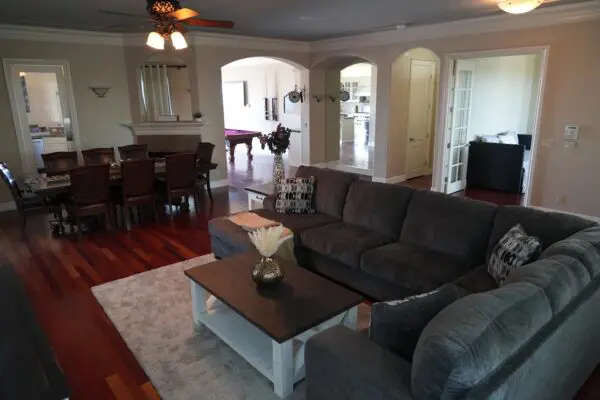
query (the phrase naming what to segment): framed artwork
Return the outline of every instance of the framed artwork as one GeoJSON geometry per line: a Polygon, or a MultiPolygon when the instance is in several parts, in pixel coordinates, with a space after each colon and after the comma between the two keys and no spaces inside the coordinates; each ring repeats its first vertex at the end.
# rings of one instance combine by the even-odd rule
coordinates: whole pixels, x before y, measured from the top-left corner
{"type": "Polygon", "coordinates": [[[271,99],[271,104],[272,112],[271,116],[273,121],[279,121],[278,110],[278,97],[277,99],[276,97],[271,99]]]}

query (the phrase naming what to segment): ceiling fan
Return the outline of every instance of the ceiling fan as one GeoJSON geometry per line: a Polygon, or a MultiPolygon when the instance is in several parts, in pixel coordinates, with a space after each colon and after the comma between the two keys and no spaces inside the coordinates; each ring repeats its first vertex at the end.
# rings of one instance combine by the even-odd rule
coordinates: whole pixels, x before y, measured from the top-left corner
{"type": "MultiPolygon", "coordinates": [[[[234,24],[232,21],[222,21],[197,18],[200,14],[196,11],[188,8],[182,8],[179,0],[147,0],[147,5],[146,9],[149,15],[149,20],[154,26],[154,30],[148,34],[147,46],[163,51],[165,39],[170,39],[175,49],[183,49],[187,47],[187,43],[183,35],[187,30],[185,25],[192,26],[216,28],[233,28],[234,24]]],[[[106,14],[142,18],[148,17],[138,15],[107,10],[100,10],[98,11],[106,14]]]]}

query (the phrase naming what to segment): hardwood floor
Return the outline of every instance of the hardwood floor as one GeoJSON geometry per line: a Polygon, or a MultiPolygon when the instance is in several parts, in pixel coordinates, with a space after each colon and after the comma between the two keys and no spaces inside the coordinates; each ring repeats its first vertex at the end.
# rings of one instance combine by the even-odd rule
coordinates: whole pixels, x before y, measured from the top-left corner
{"type": "MultiPolygon", "coordinates": [[[[130,233],[123,230],[85,234],[82,243],[70,237],[54,238],[50,235],[44,216],[33,217],[28,223],[27,240],[21,241],[15,212],[0,213],[0,263],[10,262],[23,281],[38,318],[54,349],[55,354],[65,373],[73,392],[71,398],[75,400],[139,399],[154,400],[159,398],[145,374],[91,292],[91,287],[211,252],[207,227],[208,219],[245,209],[248,201],[242,186],[267,180],[270,176],[270,160],[257,161],[244,170],[242,157],[230,172],[231,188],[214,189],[215,202],[212,207],[205,200],[200,214],[182,213],[170,223],[166,217],[159,223],[149,222],[134,226],[130,233]]],[[[579,399],[595,399],[600,395],[600,370],[596,372],[581,391],[579,399]]]]}

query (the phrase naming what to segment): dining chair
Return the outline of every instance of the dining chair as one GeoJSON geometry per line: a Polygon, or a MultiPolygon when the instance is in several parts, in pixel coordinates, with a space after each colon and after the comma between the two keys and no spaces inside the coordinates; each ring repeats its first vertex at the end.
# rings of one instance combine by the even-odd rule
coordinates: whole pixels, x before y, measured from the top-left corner
{"type": "Polygon", "coordinates": [[[185,197],[186,204],[188,200],[188,196],[193,195],[195,207],[197,214],[199,211],[198,205],[199,199],[196,183],[197,176],[196,163],[196,153],[181,153],[172,155],[166,157],[166,172],[165,170],[166,195],[168,202],[170,219],[173,219],[172,207],[174,198],[179,197],[185,197]]]}
{"type": "Polygon", "coordinates": [[[86,166],[98,165],[103,164],[110,164],[115,162],[115,155],[114,150],[111,146],[106,148],[95,148],[82,151],[82,155],[86,166]]]}
{"type": "Polygon", "coordinates": [[[68,174],[70,169],[78,167],[78,157],[76,151],[68,151],[66,152],[56,152],[43,154],[41,155],[45,168],[45,172],[47,176],[52,176],[68,174]]]}
{"type": "Polygon", "coordinates": [[[158,215],[156,201],[156,190],[155,161],[152,159],[145,159],[141,160],[135,160],[123,161],[121,164],[122,190],[122,198],[123,214],[127,230],[130,230],[130,207],[136,207],[147,204],[152,204],[155,221],[158,222],[158,215]]]}
{"type": "Polygon", "coordinates": [[[0,174],[11,192],[21,223],[21,239],[25,239],[25,229],[28,216],[36,214],[48,213],[50,210],[48,206],[41,197],[38,196],[31,192],[21,190],[15,178],[5,162],[0,162],[0,174]]]}
{"type": "Polygon", "coordinates": [[[148,146],[145,144],[134,144],[118,147],[119,153],[122,160],[140,160],[148,158],[148,146]]]}
{"type": "Polygon", "coordinates": [[[213,202],[213,198],[211,189],[210,184],[210,169],[209,167],[212,163],[212,156],[214,151],[215,145],[209,142],[199,142],[197,146],[196,157],[197,155],[197,168],[198,170],[197,175],[198,181],[202,186],[202,187],[206,186],[207,192],[209,196],[211,203],[213,202]]]}
{"type": "Polygon", "coordinates": [[[82,237],[82,231],[81,218],[87,216],[104,215],[105,219],[106,228],[110,230],[112,218],[112,209],[110,203],[110,164],[101,164],[76,168],[69,171],[71,187],[71,203],[68,205],[69,215],[77,227],[79,241],[82,237]]]}

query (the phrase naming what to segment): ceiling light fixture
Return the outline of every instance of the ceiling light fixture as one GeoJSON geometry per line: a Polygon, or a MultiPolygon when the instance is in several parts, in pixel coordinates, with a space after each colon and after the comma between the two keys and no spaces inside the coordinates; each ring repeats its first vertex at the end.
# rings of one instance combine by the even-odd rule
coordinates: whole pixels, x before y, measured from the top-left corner
{"type": "Polygon", "coordinates": [[[159,50],[164,50],[164,37],[160,34],[154,31],[149,33],[146,44],[150,47],[159,50]]]}
{"type": "Polygon", "coordinates": [[[184,37],[181,32],[176,31],[171,34],[170,38],[172,42],[173,46],[176,50],[184,49],[188,47],[187,43],[184,37]]]}
{"type": "Polygon", "coordinates": [[[529,12],[539,7],[543,2],[543,0],[499,0],[498,3],[498,7],[504,11],[511,14],[521,14],[529,12]]]}

